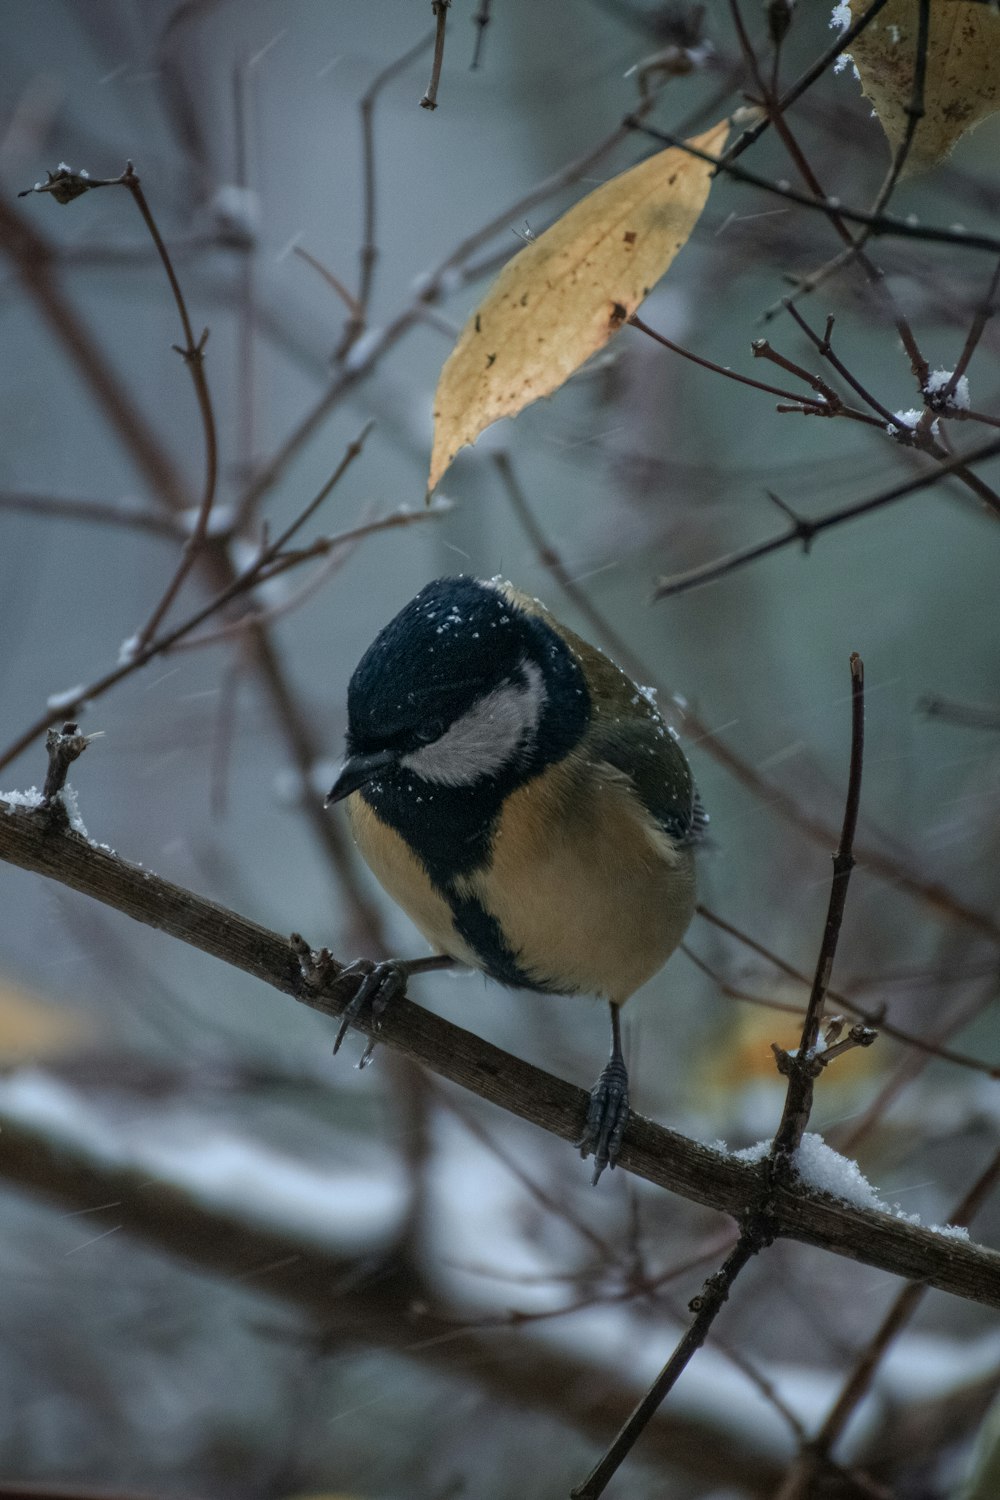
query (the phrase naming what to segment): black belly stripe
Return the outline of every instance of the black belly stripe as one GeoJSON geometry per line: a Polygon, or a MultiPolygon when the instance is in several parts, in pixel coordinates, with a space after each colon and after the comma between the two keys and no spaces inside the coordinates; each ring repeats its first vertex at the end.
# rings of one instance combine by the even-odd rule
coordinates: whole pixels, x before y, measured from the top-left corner
{"type": "Polygon", "coordinates": [[[543,993],[558,993],[552,987],[531,978],[521,967],[515,954],[506,942],[496,918],[488,912],[477,898],[445,890],[445,894],[451,908],[456,929],[465,942],[476,952],[486,973],[492,978],[509,987],[528,989],[543,993]]]}

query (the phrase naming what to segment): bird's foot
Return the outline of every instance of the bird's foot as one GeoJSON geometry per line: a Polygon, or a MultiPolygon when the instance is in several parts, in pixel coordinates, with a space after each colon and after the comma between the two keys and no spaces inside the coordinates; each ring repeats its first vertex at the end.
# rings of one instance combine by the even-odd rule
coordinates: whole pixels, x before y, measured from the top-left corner
{"type": "MultiPolygon", "coordinates": [[[[408,977],[408,966],[396,959],[377,962],[367,959],[358,959],[340,971],[337,979],[348,980],[357,976],[359,981],[358,988],[342,1015],[340,1027],[333,1047],[334,1056],[338,1052],[349,1028],[360,1016],[367,1006],[370,1010],[370,1018],[375,1031],[379,1029],[383,1015],[390,1004],[404,993],[408,977]]],[[[357,1065],[361,1069],[369,1063],[376,1044],[376,1037],[370,1037],[357,1065]]]]}
{"type": "Polygon", "coordinates": [[[594,1164],[592,1183],[596,1185],[605,1167],[614,1168],[618,1158],[623,1137],[630,1115],[627,1069],[620,1057],[612,1056],[600,1075],[590,1095],[584,1130],[577,1144],[583,1158],[593,1154],[594,1164]]]}

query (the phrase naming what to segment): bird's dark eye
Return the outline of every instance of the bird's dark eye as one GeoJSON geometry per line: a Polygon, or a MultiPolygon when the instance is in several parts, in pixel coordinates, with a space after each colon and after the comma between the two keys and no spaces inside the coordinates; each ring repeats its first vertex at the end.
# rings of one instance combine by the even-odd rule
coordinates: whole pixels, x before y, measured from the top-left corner
{"type": "Polygon", "coordinates": [[[444,731],[445,726],[442,720],[435,720],[426,724],[416,731],[416,738],[422,743],[430,743],[440,738],[444,731]]]}

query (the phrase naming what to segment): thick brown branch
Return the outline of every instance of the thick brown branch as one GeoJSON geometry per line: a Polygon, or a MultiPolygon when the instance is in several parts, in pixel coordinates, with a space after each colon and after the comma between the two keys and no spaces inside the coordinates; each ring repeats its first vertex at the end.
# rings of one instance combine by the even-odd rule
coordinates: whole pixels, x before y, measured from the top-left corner
{"type": "MultiPolygon", "coordinates": [[[[47,832],[44,819],[0,802],[0,860],[40,873],[225,961],[315,1009],[337,1017],[351,997],[354,984],[333,982],[327,992],[307,993],[302,987],[298,963],[289,940],[87,842],[73,833],[47,832]]],[[[774,1232],[987,1305],[1000,1308],[1000,1253],[942,1236],[884,1213],[859,1209],[795,1186],[779,1186],[773,1198],[774,1232]]],[[[558,1079],[403,999],[391,1007],[378,1034],[379,1041],[489,1101],[569,1142],[577,1140],[588,1097],[584,1090],[558,1079]]],[[[628,1170],[683,1197],[739,1218],[755,1201],[760,1187],[759,1170],[636,1116],[626,1132],[620,1163],[628,1170]]],[[[363,1017],[359,1029],[372,1034],[363,1017]]]]}

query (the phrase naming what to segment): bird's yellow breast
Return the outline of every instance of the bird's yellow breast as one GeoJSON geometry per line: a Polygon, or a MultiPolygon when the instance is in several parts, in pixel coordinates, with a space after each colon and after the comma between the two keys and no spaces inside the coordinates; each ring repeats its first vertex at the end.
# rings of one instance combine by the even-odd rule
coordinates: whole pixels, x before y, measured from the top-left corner
{"type": "Polygon", "coordinates": [[[450,908],[445,897],[432,882],[422,862],[402,837],[379,817],[358,792],[347,798],[346,805],[353,834],[361,854],[385,891],[408,915],[434,949],[472,967],[481,967],[478,957],[455,930],[450,908]]]}
{"type": "Polygon", "coordinates": [[[607,765],[582,767],[569,761],[552,768],[510,795],[495,834],[490,865],[466,878],[461,887],[477,897],[497,919],[507,941],[527,972],[557,991],[596,994],[621,1003],[662,967],[685,931],[694,908],[694,870],[691,850],[678,850],[647,816],[625,777],[607,765]]]}
{"type": "MultiPolygon", "coordinates": [[[[508,796],[496,826],[488,862],[455,882],[455,894],[476,899],[495,920],[524,973],[542,986],[559,992],[596,994],[621,1003],[660,969],[679,942],[693,914],[695,893],[692,850],[676,847],[646,813],[626,777],[609,766],[589,765],[569,757],[508,796]]],[[[476,968],[483,962],[455,930],[447,898],[432,883],[416,853],[355,794],[348,805],[355,836],[363,856],[389,895],[404,909],[433,946],[476,968]]]]}

